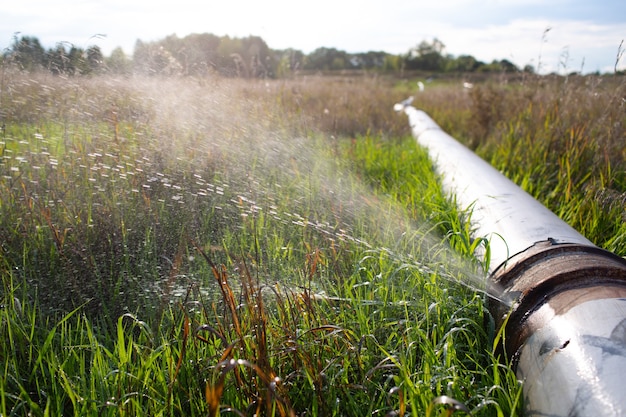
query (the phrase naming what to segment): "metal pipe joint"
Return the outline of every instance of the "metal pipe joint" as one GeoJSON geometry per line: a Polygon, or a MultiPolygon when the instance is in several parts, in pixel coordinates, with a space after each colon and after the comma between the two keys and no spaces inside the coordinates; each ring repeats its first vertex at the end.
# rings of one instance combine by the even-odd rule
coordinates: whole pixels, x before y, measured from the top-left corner
{"type": "Polygon", "coordinates": [[[492,281],[503,293],[505,299],[511,300],[511,305],[493,303],[491,307],[498,328],[505,326],[501,347],[505,356],[511,360],[518,377],[524,381],[524,401],[526,415],[575,416],[615,416],[626,415],[623,381],[626,364],[626,260],[618,256],[594,246],[558,243],[548,240],[537,243],[527,250],[514,256],[492,273],[492,281]]]}

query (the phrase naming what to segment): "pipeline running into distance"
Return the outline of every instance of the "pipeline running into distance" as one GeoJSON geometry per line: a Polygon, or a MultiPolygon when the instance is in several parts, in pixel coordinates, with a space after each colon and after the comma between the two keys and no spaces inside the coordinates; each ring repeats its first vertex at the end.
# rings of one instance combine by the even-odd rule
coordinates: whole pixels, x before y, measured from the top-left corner
{"type": "Polygon", "coordinates": [[[597,247],[485,161],[446,133],[425,113],[404,102],[393,107],[408,116],[413,135],[417,142],[428,150],[445,192],[453,194],[461,210],[470,209],[474,238],[489,239],[489,277],[491,284],[503,292],[503,297],[512,301],[512,306],[494,302],[490,307],[498,328],[505,326],[505,341],[502,346],[503,355],[514,365],[516,374],[523,382],[525,416],[626,416],[626,386],[621,385],[626,375],[626,259],[597,247]]]}

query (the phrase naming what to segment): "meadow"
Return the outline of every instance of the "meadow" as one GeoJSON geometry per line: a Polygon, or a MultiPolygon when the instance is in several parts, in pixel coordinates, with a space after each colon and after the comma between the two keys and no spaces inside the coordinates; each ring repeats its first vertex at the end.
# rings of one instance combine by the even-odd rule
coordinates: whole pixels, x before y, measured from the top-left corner
{"type": "Polygon", "coordinates": [[[420,94],[416,88],[420,76],[397,78],[372,74],[328,75],[302,74],[278,80],[93,76],[68,78],[43,74],[24,74],[6,65],[0,79],[1,138],[0,149],[0,272],[2,278],[0,416],[92,415],[250,415],[435,416],[439,415],[514,416],[522,414],[521,384],[496,348],[501,337],[486,306],[484,265],[472,255],[480,240],[472,239],[468,212],[454,206],[452,196],[443,195],[426,153],[412,140],[406,116],[393,112],[393,104],[414,94],[414,105],[428,112],[445,130],[476,151],[599,246],[626,256],[626,149],[624,145],[626,83],[622,77],[491,76],[464,90],[461,78],[434,79],[420,94]]]}

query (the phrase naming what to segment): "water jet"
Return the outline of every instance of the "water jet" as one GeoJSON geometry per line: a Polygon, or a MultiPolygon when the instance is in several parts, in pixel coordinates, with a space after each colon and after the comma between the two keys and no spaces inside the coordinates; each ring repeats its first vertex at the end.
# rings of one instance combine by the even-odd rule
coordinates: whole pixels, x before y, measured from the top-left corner
{"type": "Polygon", "coordinates": [[[490,308],[499,329],[504,327],[504,337],[501,346],[502,359],[509,360],[523,384],[525,416],[611,416],[626,415],[626,396],[621,381],[626,372],[626,260],[596,246],[527,193],[474,153],[442,130],[426,113],[415,108],[410,103],[393,106],[407,115],[413,136],[419,144],[427,149],[446,192],[454,195],[461,209],[471,208],[474,237],[489,239],[489,251],[477,254],[486,261],[490,283],[512,301],[511,305],[491,303],[490,308]]]}

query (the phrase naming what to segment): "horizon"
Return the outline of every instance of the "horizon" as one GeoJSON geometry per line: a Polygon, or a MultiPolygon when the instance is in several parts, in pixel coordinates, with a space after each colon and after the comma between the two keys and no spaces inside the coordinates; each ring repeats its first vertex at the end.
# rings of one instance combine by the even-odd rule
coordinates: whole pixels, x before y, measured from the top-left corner
{"type": "Polygon", "coordinates": [[[61,0],[53,5],[43,0],[36,0],[26,5],[6,4],[0,6],[0,46],[4,50],[11,46],[15,35],[37,37],[45,50],[65,42],[83,48],[96,44],[107,57],[118,46],[131,57],[136,41],[153,42],[174,34],[181,38],[193,33],[208,33],[235,38],[258,36],[273,50],[295,49],[307,54],[320,47],[334,48],[350,53],[381,51],[396,55],[405,54],[421,42],[439,39],[447,47],[442,53],[455,56],[470,55],[483,62],[508,60],[520,68],[531,64],[538,73],[609,72],[626,69],[626,60],[620,58],[626,33],[626,3],[615,0],[605,0],[599,5],[586,3],[582,0],[557,0],[546,6],[539,0],[513,0],[506,3],[502,0],[447,0],[435,3],[392,0],[381,4],[373,0],[335,2],[320,0],[314,5],[295,5],[284,0],[273,0],[260,4],[247,0],[235,4],[216,2],[203,3],[196,0],[180,0],[175,8],[164,2],[140,0],[128,5],[122,0],[61,0]]]}

